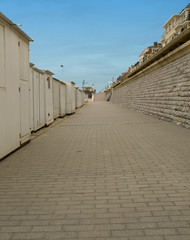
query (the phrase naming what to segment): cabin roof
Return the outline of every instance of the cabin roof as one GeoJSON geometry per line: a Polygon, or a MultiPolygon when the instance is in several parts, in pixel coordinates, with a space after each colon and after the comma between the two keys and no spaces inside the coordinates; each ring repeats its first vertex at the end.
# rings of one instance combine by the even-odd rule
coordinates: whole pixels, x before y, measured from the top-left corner
{"type": "Polygon", "coordinates": [[[1,18],[10,25],[24,37],[29,41],[33,42],[34,40],[30,38],[27,34],[14,23],[1,12],[0,13],[0,18],[1,18]]]}

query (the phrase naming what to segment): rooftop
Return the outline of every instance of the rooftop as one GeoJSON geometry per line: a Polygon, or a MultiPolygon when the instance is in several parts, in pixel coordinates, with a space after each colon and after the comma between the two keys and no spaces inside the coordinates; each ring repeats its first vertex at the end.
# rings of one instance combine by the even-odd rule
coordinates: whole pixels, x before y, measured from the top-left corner
{"type": "Polygon", "coordinates": [[[169,19],[163,26],[164,29],[165,27],[171,20],[172,19],[175,17],[179,17],[179,16],[184,10],[189,8],[190,10],[190,3],[183,9],[182,10],[179,14],[173,14],[169,19]]]}

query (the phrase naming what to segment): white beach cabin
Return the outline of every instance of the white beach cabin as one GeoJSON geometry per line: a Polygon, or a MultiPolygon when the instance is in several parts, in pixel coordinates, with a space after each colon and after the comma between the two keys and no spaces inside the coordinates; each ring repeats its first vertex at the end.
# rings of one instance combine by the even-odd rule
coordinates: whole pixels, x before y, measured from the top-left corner
{"type": "Polygon", "coordinates": [[[53,105],[54,115],[54,119],[65,116],[66,112],[66,84],[63,82],[55,78],[53,78],[53,105]]]}
{"type": "Polygon", "coordinates": [[[48,70],[41,70],[44,72],[45,84],[45,125],[47,126],[53,122],[54,121],[53,112],[53,84],[52,75],[54,75],[55,74],[48,70]]]}
{"type": "Polygon", "coordinates": [[[1,115],[0,120],[0,159],[30,140],[30,136],[29,93],[29,44],[32,39],[26,34],[14,23],[9,19],[2,13],[0,11],[0,111],[1,115]]]}
{"type": "Polygon", "coordinates": [[[66,114],[71,114],[75,112],[75,83],[73,82],[68,81],[64,81],[64,82],[66,85],[66,114]]]}
{"type": "Polygon", "coordinates": [[[78,88],[76,88],[75,93],[75,102],[76,106],[74,107],[78,108],[82,106],[83,106],[84,102],[83,104],[83,92],[78,88]]]}
{"type": "Polygon", "coordinates": [[[31,131],[36,131],[41,128],[45,126],[45,81],[44,72],[41,70],[35,67],[34,64],[30,64],[30,127],[31,131]]]}

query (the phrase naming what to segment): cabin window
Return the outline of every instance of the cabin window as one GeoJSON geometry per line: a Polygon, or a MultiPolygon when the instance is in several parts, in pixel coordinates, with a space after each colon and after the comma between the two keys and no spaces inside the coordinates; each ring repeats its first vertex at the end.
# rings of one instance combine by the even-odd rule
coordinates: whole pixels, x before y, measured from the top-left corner
{"type": "Polygon", "coordinates": [[[51,88],[50,83],[50,77],[47,78],[48,85],[48,89],[50,89],[51,88]]]}
{"type": "Polygon", "coordinates": [[[4,26],[0,25],[0,88],[5,88],[5,31],[4,26]]]}

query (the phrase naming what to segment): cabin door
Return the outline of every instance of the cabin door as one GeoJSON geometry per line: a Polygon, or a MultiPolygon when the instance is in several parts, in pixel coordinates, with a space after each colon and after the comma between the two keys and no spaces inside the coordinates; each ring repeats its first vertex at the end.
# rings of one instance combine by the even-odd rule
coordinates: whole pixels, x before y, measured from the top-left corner
{"type": "Polygon", "coordinates": [[[20,85],[19,89],[20,95],[20,145],[24,144],[26,142],[30,139],[30,114],[29,97],[30,99],[29,90],[29,54],[28,43],[27,43],[22,40],[18,42],[19,50],[19,62],[20,70],[19,68],[20,76],[20,85]]]}

